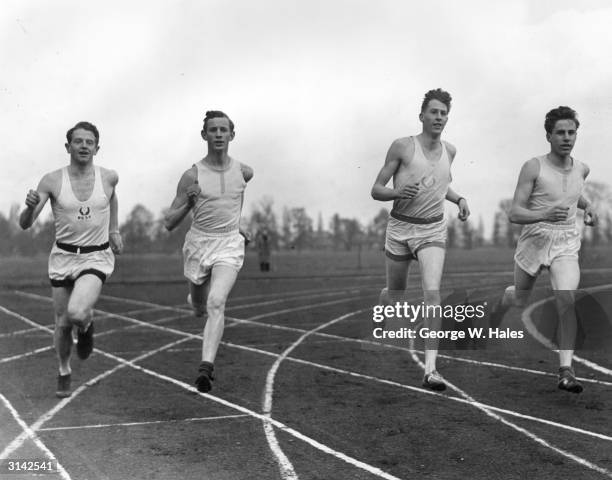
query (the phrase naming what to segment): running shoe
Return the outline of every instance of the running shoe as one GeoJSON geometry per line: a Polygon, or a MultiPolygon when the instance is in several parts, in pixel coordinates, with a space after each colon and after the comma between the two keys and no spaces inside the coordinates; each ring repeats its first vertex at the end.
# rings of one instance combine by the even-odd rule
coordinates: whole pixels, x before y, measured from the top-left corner
{"type": "Polygon", "coordinates": [[[93,350],[94,341],[93,337],[94,333],[94,325],[92,320],[87,330],[83,332],[80,330],[77,331],[77,338],[76,351],[79,358],[83,360],[87,359],[89,357],[93,350]]]}
{"type": "Polygon", "coordinates": [[[422,382],[423,387],[428,388],[435,391],[442,391],[446,389],[446,384],[441,375],[435,370],[430,373],[425,375],[423,379],[423,384],[422,382]]]}
{"type": "Polygon", "coordinates": [[[198,391],[206,393],[212,389],[212,381],[214,380],[213,369],[214,368],[211,363],[205,362],[201,362],[198,372],[199,374],[195,382],[198,391]]]}
{"type": "Polygon", "coordinates": [[[583,392],[583,387],[581,383],[576,379],[575,374],[573,368],[569,367],[561,367],[559,370],[558,384],[558,388],[569,392],[577,394],[583,392]]]}
{"type": "Polygon", "coordinates": [[[65,398],[70,396],[72,392],[71,391],[71,374],[67,374],[65,375],[58,375],[57,380],[57,385],[56,396],[59,398],[65,398]]]}

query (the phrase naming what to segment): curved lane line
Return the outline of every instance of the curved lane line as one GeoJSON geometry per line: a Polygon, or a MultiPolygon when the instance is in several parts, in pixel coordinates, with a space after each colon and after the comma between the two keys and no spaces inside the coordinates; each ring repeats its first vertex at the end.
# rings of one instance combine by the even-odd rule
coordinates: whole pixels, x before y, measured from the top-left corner
{"type": "Polygon", "coordinates": [[[282,477],[288,479],[294,479],[298,478],[291,463],[282,450],[277,439],[271,421],[270,423],[272,409],[275,377],[280,365],[294,349],[298,347],[306,338],[317,331],[328,327],[344,319],[365,311],[370,309],[362,309],[337,318],[306,332],[294,342],[278,356],[268,372],[264,389],[263,408],[263,412],[266,418],[263,422],[263,427],[265,435],[270,447],[277,459],[282,477]]]}
{"type": "MultiPolygon", "coordinates": [[[[531,317],[533,311],[540,306],[549,301],[554,300],[554,296],[550,296],[533,303],[526,308],[522,314],[521,319],[527,330],[533,338],[546,347],[554,351],[558,351],[557,346],[539,332],[531,317]]],[[[612,376],[612,369],[607,368],[589,360],[574,354],[573,358],[577,362],[582,364],[596,371],[612,376]]],[[[612,283],[599,286],[579,289],[583,291],[592,292],[611,290],[612,286],[612,283]]]]}

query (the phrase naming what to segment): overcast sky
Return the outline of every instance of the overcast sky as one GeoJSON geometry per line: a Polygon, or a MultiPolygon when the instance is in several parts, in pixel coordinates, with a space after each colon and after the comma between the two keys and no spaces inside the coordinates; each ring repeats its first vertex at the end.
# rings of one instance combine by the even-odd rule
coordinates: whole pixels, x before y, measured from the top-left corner
{"type": "Polygon", "coordinates": [[[384,204],[370,199],[370,188],[393,139],[421,132],[418,114],[424,92],[440,86],[453,94],[453,105],[443,137],[457,147],[452,187],[468,199],[475,220],[482,216],[489,234],[498,200],[512,196],[520,166],[532,156],[548,152],[543,126],[544,113],[561,104],[577,109],[582,124],[574,156],[590,165],[593,179],[612,182],[612,163],[606,150],[612,119],[612,6],[605,0],[412,1],[356,0],[108,1],[102,2],[3,0],[0,12],[0,146],[3,168],[0,177],[0,211],[7,214],[12,203],[23,203],[27,189],[35,187],[43,174],[66,165],[69,159],[64,148],[66,130],[79,120],[92,121],[102,132],[96,163],[118,171],[121,220],[139,202],[158,215],[172,201],[180,174],[205,154],[205,145],[199,135],[205,110],[224,109],[236,123],[236,135],[229,154],[254,168],[255,176],[247,189],[245,213],[266,195],[272,195],[276,206],[305,207],[314,220],[321,211],[326,224],[334,212],[368,222],[384,204]]]}

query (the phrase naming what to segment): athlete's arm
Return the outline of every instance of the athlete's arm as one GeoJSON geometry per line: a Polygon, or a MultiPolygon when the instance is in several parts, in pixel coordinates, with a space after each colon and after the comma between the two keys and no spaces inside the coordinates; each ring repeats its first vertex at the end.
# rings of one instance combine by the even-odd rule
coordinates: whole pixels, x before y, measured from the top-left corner
{"type": "Polygon", "coordinates": [[[470,210],[468,206],[467,200],[463,197],[462,197],[449,187],[445,199],[453,203],[457,204],[459,211],[458,217],[461,221],[465,221],[470,215],[470,210]]]}
{"type": "Polygon", "coordinates": [[[123,250],[123,244],[121,235],[119,230],[118,219],[118,200],[116,190],[116,186],[119,180],[118,174],[112,170],[107,171],[108,181],[112,189],[109,204],[110,213],[109,226],[109,243],[114,254],[121,254],[123,250]]]}
{"type": "MultiPolygon", "coordinates": [[[[590,201],[581,194],[578,200],[577,207],[580,209],[584,210],[584,221],[585,225],[590,226],[596,226],[598,222],[598,215],[596,211],[593,207],[590,201]]],[[[584,163],[584,178],[585,180],[590,172],[589,167],[584,163]]]]}
{"type": "MultiPolygon", "coordinates": [[[[419,187],[418,183],[413,185],[406,185],[395,188],[385,187],[397,171],[401,163],[403,155],[406,149],[406,145],[400,140],[395,140],[390,147],[386,155],[385,163],[381,169],[376,179],[371,191],[371,195],[375,200],[384,201],[388,201],[398,199],[411,199],[418,193],[419,187]]],[[[414,145],[411,146],[414,150],[414,145]]]]}
{"type": "Polygon", "coordinates": [[[195,167],[186,171],[182,176],[179,182],[176,195],[169,209],[165,214],[164,223],[166,229],[170,231],[179,225],[194,205],[201,191],[197,179],[197,172],[195,167]]]}
{"type": "Polygon", "coordinates": [[[253,177],[254,176],[254,172],[252,168],[246,164],[240,163],[240,166],[244,181],[248,183],[253,177]]]}
{"type": "Polygon", "coordinates": [[[19,225],[24,230],[32,226],[32,225],[42,210],[44,206],[52,194],[53,190],[53,179],[51,174],[46,174],[41,180],[36,190],[29,190],[25,200],[26,208],[21,213],[19,217],[19,225]]]}
{"type": "Polygon", "coordinates": [[[528,207],[528,201],[534,187],[535,181],[539,174],[539,163],[537,159],[533,158],[524,164],[521,170],[509,214],[509,218],[510,222],[520,224],[530,224],[542,221],[556,222],[567,219],[569,207],[559,205],[551,208],[543,213],[531,211],[528,207]]]}

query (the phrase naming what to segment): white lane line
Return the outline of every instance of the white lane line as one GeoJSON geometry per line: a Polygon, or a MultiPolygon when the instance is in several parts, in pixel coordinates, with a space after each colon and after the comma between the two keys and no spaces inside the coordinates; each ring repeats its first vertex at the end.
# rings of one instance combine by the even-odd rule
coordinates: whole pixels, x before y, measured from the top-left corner
{"type": "MultiPolygon", "coordinates": [[[[602,434],[535,417],[528,416],[512,411],[477,402],[477,404],[486,408],[520,418],[553,426],[561,429],[568,430],[606,440],[612,440],[612,437],[602,434]]],[[[412,391],[423,394],[433,394],[433,392],[378,378],[347,371],[328,366],[291,357],[286,358],[291,361],[323,369],[354,376],[395,386],[405,388],[412,391]]],[[[201,336],[196,335],[170,328],[151,324],[127,317],[123,317],[124,320],[162,331],[172,333],[193,339],[201,340],[201,336]]],[[[387,348],[397,349],[410,352],[410,349],[369,341],[315,332],[314,335],[320,335],[337,339],[341,339],[347,342],[353,342],[387,348]]],[[[248,351],[277,358],[278,354],[255,348],[223,341],[223,345],[241,350],[248,351]]],[[[442,398],[451,399],[460,403],[473,404],[469,402],[463,401],[443,394],[442,398]]],[[[35,323],[16,313],[15,316],[36,325],[35,323]]],[[[40,300],[50,301],[50,298],[41,296],[35,296],[40,300]]],[[[254,325],[264,326],[268,326],[269,324],[253,322],[254,325]]],[[[306,333],[308,332],[303,330],[291,329],[293,332],[306,333]]]]}
{"type": "Polygon", "coordinates": [[[216,420],[220,420],[249,417],[245,414],[237,414],[235,415],[228,415],[204,417],[195,418],[177,419],[153,421],[141,422],[130,422],[107,424],[100,424],[84,425],[61,427],[57,427],[39,428],[39,432],[55,431],[78,430],[105,428],[127,427],[153,425],[173,423],[185,423],[200,422],[216,420]]]}
{"type": "MultiPolygon", "coordinates": [[[[479,406],[514,417],[539,423],[580,434],[599,439],[612,442],[612,436],[579,428],[533,416],[528,415],[476,401],[469,401],[459,397],[450,396],[410,385],[405,384],[394,381],[368,375],[306,360],[294,357],[286,357],[288,361],[320,369],[386,385],[403,389],[419,394],[431,396],[465,405],[474,406],[479,406]]],[[[224,345],[241,350],[246,350],[276,358],[279,355],[274,353],[240,345],[225,342],[224,345]]]]}
{"type": "MultiPolygon", "coordinates": [[[[218,397],[197,391],[194,387],[176,379],[158,373],[135,364],[134,362],[139,361],[164,349],[172,347],[190,339],[195,336],[180,331],[146,323],[138,320],[125,318],[126,320],[136,322],[154,328],[181,334],[184,338],[130,361],[95,348],[95,352],[117,361],[120,365],[100,375],[74,391],[72,396],[59,402],[55,407],[44,414],[30,427],[31,431],[35,432],[40,428],[70,401],[89,385],[95,383],[105,376],[109,375],[123,366],[129,366],[137,370],[172,383],[194,393],[260,420],[266,419],[275,427],[307,443],[317,449],[349,464],[387,480],[401,480],[378,468],[356,459],[325,445],[278,421],[256,412],[218,397]]],[[[19,435],[0,455],[0,460],[7,457],[27,439],[28,435],[19,435]]],[[[3,309],[8,313],[29,323],[36,324],[29,319],[9,310],[3,309]]]]}
{"type": "MultiPolygon", "coordinates": [[[[46,423],[50,420],[81,393],[98,382],[126,366],[122,363],[113,368],[105,371],[81,385],[73,391],[71,396],[63,399],[56,404],[53,408],[43,414],[26,430],[12,441],[0,454],[0,460],[6,459],[22,445],[28,438],[32,438],[32,434],[34,434],[46,423]]],[[[188,341],[188,338],[183,338],[146,353],[133,360],[138,361],[145,359],[162,351],[184,342],[188,341]]],[[[108,355],[95,348],[95,352],[105,355],[108,355]]],[[[41,329],[48,330],[43,327],[41,325],[41,329]]]]}
{"type": "MultiPolygon", "coordinates": [[[[31,438],[34,443],[44,454],[49,460],[56,462],[58,472],[63,479],[70,480],[71,477],[55,456],[46,446],[29,426],[23,420],[17,411],[8,400],[5,396],[0,393],[0,400],[5,406],[22,429],[27,438],[31,438]]],[[[2,460],[6,457],[0,457],[2,460]]]]}
{"type": "MultiPolygon", "coordinates": [[[[556,378],[558,374],[544,371],[531,369],[492,362],[482,361],[460,357],[443,354],[439,354],[437,358],[443,358],[448,360],[477,365],[481,366],[514,371],[536,375],[547,376],[556,378]]],[[[612,387],[612,382],[582,377],[577,377],[580,381],[605,386],[612,387]]],[[[418,353],[425,353],[421,350],[414,350],[418,353]]]]}
{"type": "MultiPolygon", "coordinates": [[[[0,334],[0,338],[12,337],[41,331],[37,328],[29,328],[27,329],[19,330],[11,332],[5,333],[0,334]]],[[[55,324],[51,324],[47,326],[52,328],[55,324]]]]}
{"type": "Polygon", "coordinates": [[[319,326],[305,333],[294,342],[278,356],[273,364],[267,373],[263,399],[263,412],[267,420],[263,420],[263,427],[266,438],[271,449],[277,460],[282,478],[287,479],[297,479],[298,477],[290,461],[284,453],[276,437],[272,423],[270,422],[273,402],[274,385],[276,374],[280,365],[294,349],[298,347],[308,336],[317,331],[325,328],[356,314],[369,310],[370,309],[363,309],[337,318],[319,326]]]}
{"type": "Polygon", "coordinates": [[[0,359],[0,364],[22,359],[36,354],[51,350],[54,348],[52,344],[51,346],[44,347],[21,354],[12,356],[10,357],[5,357],[0,359]]]}
{"type": "Polygon", "coordinates": [[[172,377],[167,376],[135,364],[131,361],[126,360],[111,354],[104,352],[99,352],[102,354],[121,363],[159,379],[165,380],[182,388],[212,401],[228,407],[246,414],[256,419],[269,421],[273,426],[290,435],[305,442],[315,448],[368,472],[388,480],[401,480],[377,468],[346,455],[329,447],[274,419],[268,418],[264,415],[210,394],[200,392],[194,387],[172,377]]]}
{"type": "MultiPolygon", "coordinates": [[[[530,305],[522,312],[521,319],[527,330],[533,338],[546,347],[554,351],[558,351],[557,346],[552,343],[548,338],[541,334],[533,322],[531,316],[534,310],[545,303],[554,300],[554,295],[540,300],[530,305]]],[[[612,370],[589,360],[574,354],[573,359],[577,362],[582,364],[594,370],[607,375],[612,376],[612,370]]],[[[606,291],[612,289],[612,283],[599,286],[579,289],[588,292],[606,291]]]]}
{"type": "MultiPolygon", "coordinates": [[[[467,393],[452,383],[445,379],[448,386],[466,400],[484,413],[484,414],[524,435],[533,441],[546,448],[589,469],[597,472],[612,479],[612,472],[566,450],[556,447],[530,431],[507,420],[503,417],[497,414],[491,409],[483,406],[467,393]]],[[[425,366],[413,350],[411,356],[415,363],[424,371],[425,366]]],[[[414,339],[410,339],[411,346],[414,346],[414,339]]]]}

